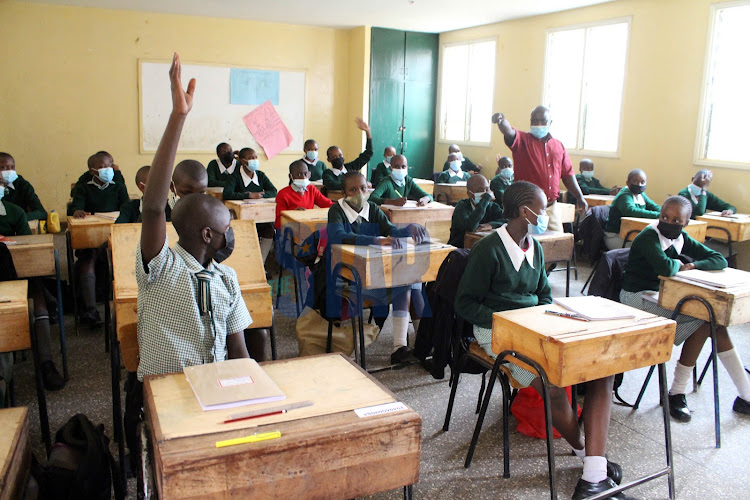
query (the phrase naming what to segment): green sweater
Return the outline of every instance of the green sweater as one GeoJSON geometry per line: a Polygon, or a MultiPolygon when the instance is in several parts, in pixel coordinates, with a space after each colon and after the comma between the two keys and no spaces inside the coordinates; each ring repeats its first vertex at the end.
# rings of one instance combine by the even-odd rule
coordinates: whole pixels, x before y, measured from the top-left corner
{"type": "Polygon", "coordinates": [[[3,200],[14,204],[23,209],[28,220],[46,220],[47,214],[32,185],[21,176],[19,175],[17,179],[13,182],[13,188],[8,188],[7,192],[3,200]]]}
{"type": "Polygon", "coordinates": [[[322,180],[323,174],[327,168],[325,163],[319,160],[312,164],[305,158],[303,156],[303,160],[307,164],[310,175],[310,181],[317,181],[322,180]]]}
{"type": "MultiPolygon", "coordinates": [[[[208,187],[225,187],[232,174],[227,172],[221,173],[220,169],[218,165],[218,160],[214,159],[209,162],[207,166],[208,183],[208,187]]],[[[234,172],[236,172],[241,167],[237,161],[234,172]]]]}
{"type": "Polygon", "coordinates": [[[538,241],[534,239],[534,265],[533,269],[525,259],[517,273],[498,233],[492,233],[475,244],[470,253],[465,271],[459,283],[455,300],[455,310],[457,314],[474,325],[484,328],[492,328],[492,314],[496,312],[552,303],[551,289],[545,272],[543,251],[538,241]]]}
{"type": "MultiPolygon", "coordinates": [[[[126,187],[126,184],[124,178],[120,170],[114,170],[113,182],[121,184],[126,187]]],[[[93,178],[88,170],[82,174],[76,182],[89,182],[93,178]]],[[[74,185],[70,192],[70,196],[72,199],[74,193],[75,185],[74,185]]]]}
{"type": "Polygon", "coordinates": [[[260,185],[251,182],[245,187],[241,172],[243,167],[238,165],[234,173],[229,178],[224,188],[223,195],[223,200],[239,200],[248,199],[247,193],[251,193],[264,192],[263,198],[274,198],[277,193],[277,189],[263,172],[259,170],[255,171],[260,185]]]}
{"type": "MultiPolygon", "coordinates": [[[[659,276],[674,276],[679,270],[682,263],[678,260],[678,255],[674,247],[670,247],[666,251],[662,250],[657,229],[649,225],[635,237],[630,250],[628,260],[624,270],[623,289],[630,292],[636,292],[648,290],[657,291],[659,287],[659,276]]],[[[697,269],[706,270],[719,270],[727,267],[727,262],[722,255],[691,238],[687,233],[683,231],[684,244],[682,250],[682,254],[692,258],[697,269]]]]}
{"type": "Polygon", "coordinates": [[[116,182],[110,183],[105,189],[100,189],[97,185],[91,184],[87,181],[83,181],[79,180],[74,187],[73,192],[73,199],[69,207],[67,215],[71,216],[77,210],[82,210],[90,213],[101,212],[110,212],[119,211],[122,206],[130,201],[127,191],[124,185],[116,182]]]}
{"type": "Polygon", "coordinates": [[[512,181],[508,181],[499,175],[494,176],[490,183],[490,188],[495,196],[495,202],[502,208],[502,200],[504,192],[512,183],[512,181]]]}
{"type": "Polygon", "coordinates": [[[375,188],[383,178],[389,177],[391,172],[390,168],[386,166],[384,162],[379,162],[371,174],[370,182],[375,188]]]}
{"type": "Polygon", "coordinates": [[[377,186],[371,194],[369,200],[379,205],[383,203],[386,199],[395,199],[405,197],[410,200],[418,200],[426,196],[432,201],[433,197],[429,195],[417,185],[411,177],[407,175],[404,180],[404,186],[397,186],[391,175],[383,179],[377,186]]]}
{"type": "Polygon", "coordinates": [[[449,244],[459,248],[464,248],[464,237],[466,232],[474,232],[480,224],[490,223],[494,229],[508,221],[502,219],[503,213],[501,207],[491,200],[489,195],[485,194],[481,198],[479,203],[475,205],[468,199],[464,199],[459,201],[454,210],[451,223],[449,244]]]}
{"type": "Polygon", "coordinates": [[[451,177],[449,171],[444,171],[439,174],[436,183],[454,184],[460,182],[468,181],[471,176],[468,172],[462,172],[462,176],[455,175],[451,177]]]}
{"type": "MultiPolygon", "coordinates": [[[[595,194],[600,195],[608,195],[611,190],[603,186],[598,179],[594,178],[587,180],[580,174],[576,174],[576,178],[583,195],[595,194]]],[[[568,190],[566,203],[575,204],[577,203],[576,198],[568,190]]]]}
{"type": "Polygon", "coordinates": [[[336,202],[329,208],[327,231],[329,249],[331,244],[344,244],[367,245],[374,244],[375,238],[383,236],[409,237],[409,231],[405,228],[397,229],[375,203],[369,202],[368,220],[353,224],[349,222],[340,204],[336,202]]]}
{"type": "MultiPolygon", "coordinates": [[[[129,223],[142,223],[142,213],[140,209],[141,199],[135,199],[128,202],[121,206],[119,215],[114,224],[129,223]]],[[[166,222],[171,221],[171,209],[168,202],[165,208],[166,222]]]]}
{"type": "MultiPolygon", "coordinates": [[[[344,167],[347,172],[357,171],[366,165],[373,156],[372,145],[372,139],[367,139],[365,149],[355,160],[344,164],[344,167]]],[[[341,179],[343,174],[336,176],[332,169],[327,169],[323,171],[322,176],[323,184],[327,191],[342,191],[341,179]]]]}
{"type": "Polygon", "coordinates": [[[0,202],[3,206],[5,210],[5,215],[0,215],[0,235],[8,237],[26,235],[30,235],[32,234],[25,214],[23,210],[15,204],[6,202],[3,198],[0,202]]]}
{"type": "Polygon", "coordinates": [[[679,196],[682,196],[690,200],[692,207],[692,214],[691,218],[695,219],[697,216],[704,215],[707,210],[722,211],[727,210],[731,210],[736,213],[737,209],[710,192],[704,191],[701,195],[697,197],[698,203],[694,203],[687,187],[678,193],[679,196]]]}
{"type": "Polygon", "coordinates": [[[615,197],[611,205],[608,219],[606,224],[605,231],[613,233],[620,233],[621,217],[637,217],[655,219],[659,217],[661,207],[655,203],[644,193],[642,195],[646,205],[635,205],[634,196],[630,191],[626,185],[618,193],[615,197]]]}

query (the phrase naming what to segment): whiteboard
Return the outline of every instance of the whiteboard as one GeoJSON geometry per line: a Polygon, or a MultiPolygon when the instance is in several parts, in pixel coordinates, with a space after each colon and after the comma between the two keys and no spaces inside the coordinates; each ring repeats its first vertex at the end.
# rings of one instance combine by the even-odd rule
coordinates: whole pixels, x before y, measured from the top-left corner
{"type": "MultiPolygon", "coordinates": [[[[182,64],[182,81],[185,88],[191,78],[196,78],[197,82],[193,107],[185,123],[179,145],[180,153],[215,153],[216,146],[222,142],[227,142],[236,150],[249,146],[262,155],[263,151],[246,126],[241,118],[259,105],[230,104],[230,66],[182,64]]],[[[140,153],[155,152],[165,128],[172,106],[168,74],[170,63],[139,60],[140,136],[140,153]]],[[[283,71],[279,72],[279,103],[274,107],[293,137],[291,145],[282,153],[302,154],[304,139],[305,95],[305,71],[283,71]]]]}

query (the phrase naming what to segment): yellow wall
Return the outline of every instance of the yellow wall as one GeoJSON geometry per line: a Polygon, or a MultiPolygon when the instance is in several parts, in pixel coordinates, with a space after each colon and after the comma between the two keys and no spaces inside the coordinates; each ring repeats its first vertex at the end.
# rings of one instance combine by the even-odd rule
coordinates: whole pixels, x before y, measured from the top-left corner
{"type": "MultiPolygon", "coordinates": [[[[87,157],[101,148],[110,151],[123,171],[130,193],[136,192],[133,178],[138,167],[150,163],[153,155],[139,153],[139,130],[137,64],[138,58],[169,59],[173,51],[178,51],[184,61],[306,70],[307,92],[305,120],[305,138],[316,138],[322,150],[336,142],[351,156],[359,153],[362,143],[353,134],[353,116],[366,115],[367,92],[361,88],[369,79],[369,29],[339,30],[248,21],[47,5],[1,0],[0,7],[3,28],[0,32],[0,51],[2,114],[0,121],[0,149],[15,156],[18,171],[35,186],[46,208],[64,212],[71,184],[85,170],[87,157]],[[361,66],[353,81],[356,91],[350,96],[348,67],[353,64],[361,66]]],[[[261,166],[278,188],[285,187],[289,163],[299,155],[281,154],[261,166]]],[[[214,155],[189,155],[207,165],[214,155]]],[[[196,99],[200,99],[201,87],[198,81],[196,99]]]]}
{"type": "MultiPolygon", "coordinates": [[[[624,184],[627,171],[641,167],[648,173],[648,193],[657,203],[687,186],[698,167],[693,162],[709,24],[711,0],[621,0],[611,3],[554,14],[518,20],[441,34],[441,43],[496,36],[498,41],[495,89],[495,111],[504,111],[514,126],[527,130],[530,109],[542,102],[546,29],[628,16],[632,18],[625,87],[620,159],[592,157],[596,165],[596,175],[605,185],[624,184]]],[[[714,175],[711,191],[734,204],[743,212],[750,210],[750,172],[741,170],[713,167],[714,175]]],[[[494,176],[496,153],[509,154],[496,127],[493,131],[491,147],[462,147],[462,151],[476,163],[486,165],[485,176],[494,176]]],[[[442,168],[449,144],[437,143],[436,148],[436,170],[442,168]]],[[[572,156],[576,169],[581,156],[572,156]]]]}

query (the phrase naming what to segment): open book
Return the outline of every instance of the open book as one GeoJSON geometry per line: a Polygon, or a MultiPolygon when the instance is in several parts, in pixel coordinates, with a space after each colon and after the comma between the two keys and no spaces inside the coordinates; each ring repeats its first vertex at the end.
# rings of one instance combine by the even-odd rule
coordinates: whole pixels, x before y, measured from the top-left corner
{"type": "Polygon", "coordinates": [[[386,204],[383,204],[382,207],[393,209],[416,208],[417,208],[417,204],[418,202],[414,200],[407,200],[403,206],[398,206],[386,204]]]}
{"type": "Polygon", "coordinates": [[[244,358],[187,367],[183,371],[203,410],[215,410],[282,400],[287,398],[277,385],[258,364],[254,359],[244,358]]]}
{"type": "Polygon", "coordinates": [[[731,288],[739,286],[750,286],[750,273],[732,268],[726,268],[722,270],[708,271],[695,269],[678,272],[676,276],[693,282],[718,288],[731,288]]]}
{"type": "Polygon", "coordinates": [[[92,215],[105,219],[107,219],[115,220],[119,217],[119,212],[115,211],[116,212],[97,212],[92,215]]]}
{"type": "Polygon", "coordinates": [[[554,298],[553,302],[591,321],[597,321],[623,319],[635,318],[635,316],[627,307],[615,302],[601,297],[593,296],[582,296],[580,297],[570,297],[554,298]]]}

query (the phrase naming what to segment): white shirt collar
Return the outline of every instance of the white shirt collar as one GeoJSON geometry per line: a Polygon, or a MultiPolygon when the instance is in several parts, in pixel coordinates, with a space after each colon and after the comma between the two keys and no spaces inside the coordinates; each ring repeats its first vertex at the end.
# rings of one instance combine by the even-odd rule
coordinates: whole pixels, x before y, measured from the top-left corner
{"type": "MultiPolygon", "coordinates": [[[[300,194],[304,194],[305,193],[307,188],[298,187],[292,182],[290,185],[292,189],[296,192],[300,194]]],[[[311,184],[308,184],[308,188],[310,185],[311,184]]]]}
{"type": "Polygon", "coordinates": [[[390,163],[384,160],[383,163],[389,170],[390,168],[390,163]]]}
{"type": "Polygon", "coordinates": [[[1,199],[0,202],[0,216],[6,216],[7,214],[7,212],[3,201],[1,199]]]}
{"type": "Polygon", "coordinates": [[[245,187],[249,186],[250,183],[254,183],[255,185],[260,186],[259,181],[259,177],[257,171],[255,172],[253,177],[252,178],[246,173],[244,168],[240,168],[240,173],[245,187]]]}
{"type": "Polygon", "coordinates": [[[352,224],[357,221],[360,217],[365,220],[369,221],[369,203],[365,203],[361,210],[357,212],[347,203],[346,203],[344,198],[342,198],[337,201],[343,210],[350,224],[352,224]]]}
{"type": "Polygon", "coordinates": [[[96,182],[92,176],[92,178],[87,184],[91,184],[95,186],[99,189],[102,190],[106,189],[109,185],[115,183],[113,182],[106,183],[101,185],[96,182]]]}
{"type": "Polygon", "coordinates": [[[661,248],[664,252],[670,247],[674,247],[678,254],[681,254],[684,244],[684,238],[682,234],[677,238],[673,240],[671,240],[665,237],[658,229],[658,221],[657,221],[650,224],[656,231],[658,235],[660,243],[661,248]]]}
{"type": "Polygon", "coordinates": [[[229,174],[233,174],[237,164],[237,160],[233,159],[232,163],[229,168],[226,168],[223,164],[221,160],[222,159],[217,158],[216,160],[221,174],[228,172],[229,174]]]}
{"type": "Polygon", "coordinates": [[[13,184],[14,183],[6,183],[6,187],[7,187],[11,189],[15,190],[15,188],[13,184]]]}
{"type": "Polygon", "coordinates": [[[333,168],[331,168],[331,170],[334,174],[337,177],[343,174],[347,173],[346,167],[342,167],[340,170],[333,168]]]}
{"type": "Polygon", "coordinates": [[[450,177],[454,177],[459,176],[462,178],[463,178],[463,172],[460,167],[458,170],[459,171],[453,171],[453,170],[449,168],[448,170],[449,174],[450,177]]]}
{"type": "Polygon", "coordinates": [[[509,234],[507,230],[507,224],[505,224],[496,230],[507,252],[517,273],[525,259],[532,268],[534,268],[533,259],[534,261],[534,244],[530,235],[525,235],[522,244],[525,240],[528,244],[528,248],[525,252],[521,248],[509,234]]]}
{"type": "Polygon", "coordinates": [[[637,194],[639,195],[633,195],[634,199],[634,203],[638,205],[646,205],[645,200],[642,194],[637,194]]]}

